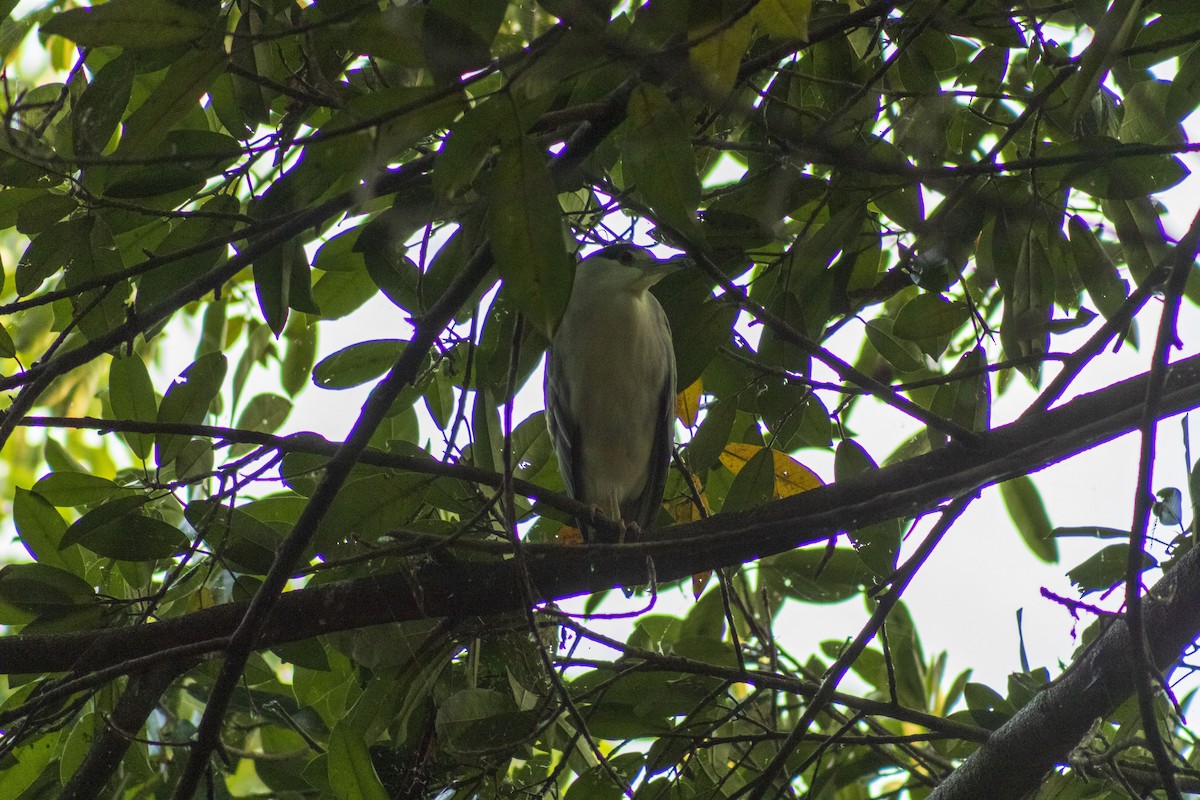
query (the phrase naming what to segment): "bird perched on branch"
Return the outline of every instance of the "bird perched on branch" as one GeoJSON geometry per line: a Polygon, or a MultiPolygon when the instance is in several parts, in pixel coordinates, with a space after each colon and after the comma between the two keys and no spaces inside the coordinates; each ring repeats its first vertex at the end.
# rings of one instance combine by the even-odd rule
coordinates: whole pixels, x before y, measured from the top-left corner
{"type": "MultiPolygon", "coordinates": [[[[549,348],[544,388],[548,427],[569,496],[590,505],[619,526],[621,540],[628,524],[644,530],[652,526],[661,505],[674,439],[676,366],[667,316],[649,288],[682,265],[683,258],[659,261],[647,250],[619,242],[604,248],[578,263],[569,304],[549,348]]],[[[590,520],[578,520],[585,541],[592,538],[590,520]]],[[[612,537],[596,537],[596,541],[613,541],[612,537]]]]}

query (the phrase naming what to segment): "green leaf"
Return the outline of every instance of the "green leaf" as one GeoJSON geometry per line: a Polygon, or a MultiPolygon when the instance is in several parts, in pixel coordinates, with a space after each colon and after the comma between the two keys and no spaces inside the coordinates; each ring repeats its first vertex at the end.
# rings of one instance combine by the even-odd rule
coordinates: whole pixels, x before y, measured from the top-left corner
{"type": "Polygon", "coordinates": [[[902,340],[893,334],[893,321],[885,316],[866,322],[865,331],[869,342],[891,365],[901,372],[912,372],[925,367],[924,356],[916,345],[906,340],[902,340]]]}
{"type": "MultiPolygon", "coordinates": [[[[899,518],[848,532],[852,544],[860,559],[879,577],[889,576],[895,569],[897,556],[903,537],[903,529],[899,518]]],[[[839,482],[860,474],[877,471],[878,466],[864,448],[852,439],[843,439],[838,443],[835,453],[835,480],[839,482]]]]}
{"type": "Polygon", "coordinates": [[[15,491],[13,503],[13,521],[18,533],[19,540],[32,557],[40,563],[66,570],[80,576],[83,572],[83,560],[78,550],[60,550],[62,539],[68,528],[68,524],[58,511],[44,498],[34,492],[17,487],[15,491]]]}
{"type": "Polygon", "coordinates": [[[575,27],[581,27],[586,30],[592,29],[609,21],[615,4],[614,0],[538,0],[538,5],[548,13],[557,18],[566,22],[575,27]]]}
{"type": "Polygon", "coordinates": [[[1132,200],[1166,190],[1180,182],[1191,173],[1178,157],[1167,155],[1120,156],[1120,143],[1110,137],[1094,136],[1074,142],[1046,147],[1041,153],[1041,157],[1077,157],[1080,164],[1063,171],[1064,182],[1097,198],[1112,200],[1132,200]]]}
{"type": "Polygon", "coordinates": [[[291,316],[284,332],[286,348],[280,371],[281,386],[293,398],[308,385],[311,376],[317,350],[318,326],[308,319],[307,315],[298,314],[291,316]]]}
{"type": "Polygon", "coordinates": [[[101,477],[85,473],[61,471],[56,471],[43,476],[33,487],[33,491],[48,502],[57,507],[77,507],[102,502],[119,491],[118,485],[112,481],[101,477]]]}
{"type": "MultiPolygon", "coordinates": [[[[114,420],[151,423],[157,419],[158,412],[157,399],[146,366],[138,354],[133,353],[113,358],[109,367],[109,387],[108,398],[114,420]]],[[[149,455],[154,443],[154,435],[146,433],[124,433],[120,434],[137,458],[144,461],[149,455]]]]}
{"type": "Polygon", "coordinates": [[[89,222],[80,218],[57,223],[31,240],[18,261],[15,272],[15,285],[18,296],[26,296],[37,290],[45,280],[76,259],[82,257],[88,246],[89,222]]]}
{"type": "Polygon", "coordinates": [[[292,410],[292,403],[284,397],[271,393],[263,393],[256,396],[249,401],[239,416],[236,427],[240,429],[268,433],[272,433],[280,428],[292,410]]]}
{"type": "Polygon", "coordinates": [[[333,728],[328,744],[327,773],[330,787],[338,800],[389,800],[389,795],[382,785],[371,760],[370,753],[361,734],[346,724],[340,723],[333,728]]]}
{"type": "Polygon", "coordinates": [[[226,134],[200,130],[173,130],[165,133],[162,143],[144,156],[159,163],[131,168],[114,173],[105,190],[107,196],[123,199],[147,198],[180,193],[196,193],[212,175],[218,175],[242,155],[241,144],[226,134]]]}
{"type": "Polygon", "coordinates": [[[41,28],[43,34],[56,34],[72,40],[81,47],[102,47],[112,45],[132,49],[156,49],[193,40],[213,28],[217,23],[216,19],[170,0],[111,0],[91,8],[72,9],[51,17],[41,28]]]}
{"type": "Polygon", "coordinates": [[[332,33],[338,43],[347,49],[394,62],[398,65],[411,68],[420,68],[426,66],[420,38],[425,9],[422,5],[388,6],[382,13],[367,13],[369,7],[359,8],[348,23],[334,27],[332,33]]]}
{"type": "MultiPolygon", "coordinates": [[[[227,59],[224,50],[217,46],[207,46],[188,50],[170,65],[161,81],[135,110],[125,118],[122,128],[122,137],[114,156],[137,158],[155,152],[178,123],[189,113],[199,109],[199,101],[208,91],[216,77],[224,71],[227,59]]],[[[151,0],[172,5],[169,0],[151,0]]],[[[105,165],[101,170],[114,170],[105,165]]],[[[97,8],[111,7],[110,3],[97,8]]]]}
{"type": "Polygon", "coordinates": [[[470,452],[471,462],[477,467],[497,472],[501,471],[500,456],[503,444],[503,435],[496,403],[491,389],[486,386],[476,391],[471,420],[473,436],[470,452]]]}
{"type": "Polygon", "coordinates": [[[759,568],[766,571],[769,590],[802,602],[827,603],[838,602],[858,594],[872,582],[871,572],[853,550],[843,548],[829,549],[816,547],[792,551],[764,560],[759,568]]]}
{"type": "MultiPolygon", "coordinates": [[[[4,325],[0,324],[0,358],[11,358],[15,357],[17,350],[16,346],[7,329],[4,325]]],[[[0,274],[0,280],[2,280],[2,274],[0,274]]]]}
{"type": "Polygon", "coordinates": [[[651,208],[659,219],[685,233],[696,229],[696,211],[701,195],[701,187],[690,140],[690,128],[664,93],[651,84],[640,84],[631,94],[627,111],[628,121],[622,151],[624,184],[651,208]]]}
{"type": "Polygon", "coordinates": [[[475,36],[487,46],[491,44],[505,18],[508,7],[508,0],[430,0],[429,7],[453,18],[470,29],[475,36]]]}
{"type": "Polygon", "coordinates": [[[424,307],[421,299],[423,295],[430,295],[430,287],[414,261],[406,255],[400,234],[404,230],[394,230],[395,217],[385,213],[364,227],[354,243],[354,251],[361,254],[367,271],[376,286],[397,307],[411,314],[417,313],[424,307]]]}
{"type": "Polygon", "coordinates": [[[215,460],[212,443],[208,439],[192,438],[184,444],[174,462],[174,466],[177,478],[182,481],[191,481],[212,475],[215,460]]]}
{"type": "Polygon", "coordinates": [[[712,467],[729,441],[737,410],[737,403],[731,399],[717,401],[707,409],[706,414],[695,435],[687,444],[685,450],[689,467],[694,473],[701,473],[712,467]]]}
{"type": "Polygon", "coordinates": [[[892,335],[909,341],[919,341],[952,334],[969,319],[970,313],[966,304],[961,302],[951,302],[933,293],[921,293],[903,306],[897,314],[893,326],[892,335]]]}
{"type": "Polygon", "coordinates": [[[570,784],[562,800],[619,800],[629,792],[632,779],[638,774],[646,760],[646,756],[641,753],[621,753],[608,759],[608,764],[602,765],[597,764],[581,774],[570,784]],[[619,782],[614,780],[614,774],[619,778],[619,782]]]}
{"type": "MultiPolygon", "coordinates": [[[[1084,594],[1100,591],[1105,591],[1125,580],[1129,554],[1129,543],[1119,543],[1107,546],[1074,568],[1068,571],[1067,575],[1073,584],[1084,594]]],[[[1157,560],[1143,552],[1142,557],[1142,571],[1157,566],[1157,560]]]]}
{"type": "Polygon", "coordinates": [[[92,585],[70,572],[41,563],[26,564],[10,564],[0,569],[0,601],[37,616],[61,614],[79,607],[92,604],[97,597],[92,585]]]}
{"type": "MultiPolygon", "coordinates": [[[[950,378],[961,377],[938,386],[930,404],[930,410],[937,415],[972,431],[987,430],[990,426],[991,396],[991,385],[986,369],[986,352],[981,346],[964,353],[949,374],[950,378]]],[[[948,437],[945,433],[931,429],[927,431],[932,447],[941,447],[947,443],[948,437]]]]}
{"type": "Polygon", "coordinates": [[[71,728],[61,749],[58,768],[60,782],[65,786],[83,764],[91,748],[93,739],[97,729],[97,720],[93,713],[85,713],[78,718],[71,728]]]}
{"type": "Polygon", "coordinates": [[[315,137],[306,145],[304,159],[292,170],[304,191],[306,200],[330,193],[354,188],[380,164],[404,158],[420,140],[433,137],[450,124],[463,108],[464,98],[460,91],[446,92],[427,87],[402,86],[388,89],[376,87],[371,91],[353,96],[320,127],[315,137]]]}
{"type": "Polygon", "coordinates": [[[361,341],[336,352],[318,362],[313,371],[313,382],[321,388],[334,390],[350,388],[378,378],[389,370],[406,347],[406,341],[394,339],[361,341]]]}
{"type": "Polygon", "coordinates": [[[1104,539],[1112,539],[1129,540],[1130,532],[1126,530],[1096,526],[1067,526],[1055,528],[1051,533],[1056,537],[1090,537],[1104,539]]]}
{"type": "Polygon", "coordinates": [[[1114,264],[1086,222],[1077,215],[1072,215],[1067,223],[1073,263],[1081,281],[1101,314],[1108,320],[1119,310],[1128,296],[1129,290],[1128,282],[1121,279],[1114,264]]]}
{"type": "Polygon", "coordinates": [[[811,11],[811,0],[760,0],[751,13],[751,17],[764,33],[771,36],[793,39],[806,39],[808,34],[808,23],[811,11]]]}
{"type": "Polygon", "coordinates": [[[61,731],[57,731],[30,739],[29,744],[19,745],[13,748],[10,761],[4,772],[4,779],[0,784],[0,800],[17,800],[25,796],[25,792],[37,781],[44,778],[52,767],[52,760],[57,752],[61,731]]]}
{"type": "Polygon", "coordinates": [[[989,729],[996,729],[1010,718],[1016,712],[1011,704],[1001,695],[986,685],[969,682],[965,685],[963,694],[964,699],[976,723],[989,729]]]}
{"type": "MultiPolygon", "coordinates": [[[[210,353],[199,358],[183,371],[167,390],[159,407],[156,419],[159,422],[197,425],[203,422],[213,401],[218,395],[227,370],[227,361],[223,353],[210,353]]],[[[190,437],[182,434],[163,434],[156,437],[155,450],[156,462],[160,468],[168,465],[175,459],[190,437]]]]}
{"type": "MultiPolygon", "coordinates": [[[[135,308],[138,314],[144,314],[160,302],[169,301],[172,296],[196,277],[209,271],[225,254],[225,248],[219,243],[209,249],[174,261],[170,261],[139,277],[135,308]]],[[[178,221],[159,245],[154,250],[154,255],[160,257],[186,250],[207,241],[230,237],[234,222],[221,216],[236,214],[241,208],[236,198],[226,195],[218,195],[200,206],[205,216],[189,217],[178,221]]],[[[214,302],[209,308],[220,305],[214,302]]]]}
{"type": "Polygon", "coordinates": [[[469,18],[459,19],[437,7],[448,5],[442,2],[428,4],[422,21],[421,40],[426,64],[438,84],[451,84],[464,74],[487,67],[491,57],[490,37],[486,40],[467,23],[469,18]]]}
{"type": "Polygon", "coordinates": [[[696,306],[680,307],[673,304],[665,305],[671,328],[677,366],[677,386],[684,387],[691,385],[702,375],[716,356],[718,347],[730,342],[732,327],[738,313],[735,307],[715,299],[696,306]]]}
{"type": "Polygon", "coordinates": [[[753,13],[739,19],[731,25],[723,19],[716,20],[716,27],[704,26],[699,29],[703,34],[694,45],[690,46],[688,54],[696,81],[700,83],[705,94],[717,99],[724,99],[736,86],[741,63],[746,54],[751,42],[755,20],[753,13]]]}
{"type": "Polygon", "coordinates": [[[487,689],[462,689],[450,695],[438,706],[436,727],[439,744],[458,757],[477,757],[492,752],[502,751],[533,733],[535,718],[529,713],[519,711],[511,695],[487,689]]]}
{"type": "Polygon", "coordinates": [[[774,452],[769,448],[761,447],[737,473],[728,491],[722,508],[723,512],[744,510],[756,507],[771,501],[775,494],[775,467],[774,452]]]}
{"type": "Polygon", "coordinates": [[[1058,555],[1052,527],[1037,489],[1032,480],[1025,475],[1000,483],[999,489],[1010,517],[1025,543],[1038,558],[1047,563],[1057,563],[1058,555]]]}
{"type": "Polygon", "coordinates": [[[314,548],[320,552],[337,542],[346,538],[370,539],[382,533],[404,526],[420,508],[424,499],[424,491],[432,480],[429,476],[407,473],[399,474],[384,472],[351,481],[345,485],[331,504],[314,537],[314,548]]]}
{"type": "Polygon", "coordinates": [[[534,480],[550,463],[553,451],[543,412],[536,412],[518,425],[512,435],[512,455],[514,463],[514,472],[518,477],[528,480],[534,480]]]}
{"type": "Polygon", "coordinates": [[[78,208],[78,203],[74,197],[48,192],[33,196],[18,209],[16,226],[18,231],[30,235],[37,234],[67,216],[78,208]]]}
{"type": "Polygon", "coordinates": [[[185,517],[213,551],[217,558],[228,563],[237,571],[252,574],[265,575],[274,561],[276,550],[283,537],[273,527],[249,514],[244,508],[232,508],[213,501],[197,501],[189,504],[185,510],[185,517]]]}
{"type": "Polygon", "coordinates": [[[95,155],[102,152],[112,137],[130,100],[133,84],[134,60],[127,56],[119,56],[106,64],[97,71],[75,105],[72,114],[74,151],[76,155],[95,155]]]}
{"type": "Polygon", "coordinates": [[[549,338],[565,311],[573,278],[572,265],[564,246],[561,212],[547,167],[545,155],[532,139],[522,137],[503,149],[488,179],[489,194],[488,229],[497,270],[521,306],[529,321],[549,338]]]}
{"type": "Polygon", "coordinates": [[[84,249],[76,251],[66,265],[65,283],[68,288],[102,279],[108,280],[109,284],[103,288],[79,292],[72,296],[72,305],[76,314],[82,314],[77,321],[80,329],[90,340],[102,337],[126,321],[126,302],[132,289],[128,280],[113,281],[108,276],[124,270],[125,265],[108,226],[98,217],[88,217],[78,221],[82,226],[84,249]]]}
{"type": "Polygon", "coordinates": [[[1167,113],[1174,119],[1183,119],[1200,104],[1200,46],[1193,45],[1189,52],[1180,59],[1177,74],[1171,85],[1166,104],[1167,113]]]}
{"type": "Polygon", "coordinates": [[[298,240],[292,239],[260,256],[253,264],[253,273],[256,293],[263,316],[271,330],[277,336],[283,332],[290,309],[320,315],[321,311],[312,297],[311,278],[311,269],[303,249],[298,240]]]}
{"type": "Polygon", "coordinates": [[[325,319],[340,319],[354,312],[373,297],[379,290],[370,273],[365,267],[352,271],[340,271],[326,272],[320,276],[313,287],[313,300],[320,309],[321,317],[325,319]]]}
{"type": "Polygon", "coordinates": [[[1189,498],[1193,508],[1193,526],[1200,526],[1200,521],[1196,520],[1200,515],[1200,459],[1199,458],[1192,466],[1188,478],[1189,498]]]}
{"type": "Polygon", "coordinates": [[[438,156],[438,167],[433,174],[433,188],[440,195],[451,200],[474,184],[489,155],[502,138],[505,127],[510,122],[513,112],[509,106],[512,100],[503,96],[497,96],[480,103],[467,111],[451,128],[449,135],[438,156]]]}
{"type": "Polygon", "coordinates": [[[452,381],[440,370],[434,374],[426,392],[423,396],[426,407],[436,424],[443,429],[448,427],[456,407],[452,381]]]}
{"type": "Polygon", "coordinates": [[[71,526],[63,537],[59,549],[76,544],[104,557],[124,561],[152,561],[173,556],[188,548],[189,542],[180,530],[162,520],[146,516],[140,513],[150,498],[146,496],[133,496],[114,499],[85,514],[71,526]]]}

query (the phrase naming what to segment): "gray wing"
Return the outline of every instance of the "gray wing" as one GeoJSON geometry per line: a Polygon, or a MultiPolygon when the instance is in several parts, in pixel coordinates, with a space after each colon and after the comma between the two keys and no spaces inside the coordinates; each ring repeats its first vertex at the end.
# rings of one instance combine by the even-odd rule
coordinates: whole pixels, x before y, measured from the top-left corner
{"type": "Polygon", "coordinates": [[[660,392],[657,408],[657,421],[650,458],[650,468],[645,488],[639,496],[622,508],[622,516],[636,522],[642,531],[652,528],[661,508],[674,445],[674,432],[676,385],[676,366],[672,344],[665,314],[659,307],[658,311],[668,335],[662,345],[665,349],[669,367],[667,375],[660,392]]]}
{"type": "MultiPolygon", "coordinates": [[[[577,423],[570,414],[570,392],[561,361],[557,356],[553,345],[548,349],[544,390],[547,425],[567,494],[577,501],[587,502],[581,495],[584,483],[580,447],[580,432],[577,423]]],[[[587,539],[588,533],[582,519],[577,522],[583,537],[587,539]]]]}

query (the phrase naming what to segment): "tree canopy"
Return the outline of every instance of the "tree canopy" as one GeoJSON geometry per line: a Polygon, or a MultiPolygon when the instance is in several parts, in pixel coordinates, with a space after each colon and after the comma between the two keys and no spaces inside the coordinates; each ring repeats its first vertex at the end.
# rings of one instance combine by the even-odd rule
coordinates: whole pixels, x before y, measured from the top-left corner
{"type": "Polygon", "coordinates": [[[652,0],[426,0],[53,1],[34,10],[3,0],[0,51],[8,65],[0,154],[2,503],[19,551],[0,571],[0,797],[620,798],[1177,798],[1200,789],[1200,759],[1169,680],[1200,633],[1200,555],[1191,547],[1200,482],[1153,494],[1157,421],[1200,406],[1200,349],[1179,317],[1200,303],[1200,216],[1177,242],[1163,231],[1161,193],[1187,179],[1185,119],[1200,107],[1200,15],[1184,0],[1087,0],[1018,4],[995,0],[652,0]],[[679,375],[676,453],[658,526],[624,545],[572,543],[569,522],[592,511],[564,494],[542,414],[513,410],[566,306],[577,255],[622,238],[691,258],[654,288],[672,324],[679,375]],[[1068,570],[1079,596],[1058,599],[1087,625],[1066,670],[1026,663],[999,688],[947,673],[946,654],[926,654],[903,592],[981,490],[999,483],[1017,534],[1037,557],[1054,563],[1060,536],[1093,535],[1102,547],[1068,570]],[[1030,474],[1127,433],[1142,441],[1133,516],[1088,529],[1052,529],[1030,474]],[[865,599],[871,619],[834,642],[783,641],[784,606],[865,599]],[[344,441],[290,423],[296,399],[372,386],[344,441]],[[1148,371],[1080,395],[1080,373],[1103,369],[1118,346],[1146,351],[1148,371]],[[624,640],[592,624],[613,587],[638,589],[624,640]],[[898,450],[857,432],[878,416],[920,425],[898,450]],[[1034,389],[1013,423],[992,425],[992,401],[1019,383],[1034,389]],[[679,615],[654,608],[655,596],[690,580],[699,598],[679,615]],[[337,319],[354,323],[355,342],[326,354],[318,337],[337,319]],[[820,477],[803,463],[812,452],[832,453],[832,473],[820,477]],[[588,615],[566,615],[556,602],[583,595],[588,615]]]}

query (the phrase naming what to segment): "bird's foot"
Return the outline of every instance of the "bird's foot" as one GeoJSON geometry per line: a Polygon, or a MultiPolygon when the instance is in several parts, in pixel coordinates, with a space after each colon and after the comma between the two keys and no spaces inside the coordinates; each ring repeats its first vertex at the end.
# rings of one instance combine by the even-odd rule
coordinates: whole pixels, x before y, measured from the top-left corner
{"type": "Polygon", "coordinates": [[[622,521],[620,524],[619,535],[620,533],[619,543],[623,543],[627,541],[631,542],[635,542],[639,540],[641,536],[640,526],[635,522],[628,522],[622,521]]]}

